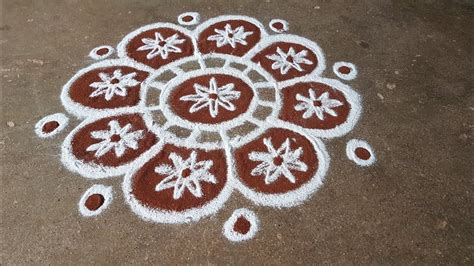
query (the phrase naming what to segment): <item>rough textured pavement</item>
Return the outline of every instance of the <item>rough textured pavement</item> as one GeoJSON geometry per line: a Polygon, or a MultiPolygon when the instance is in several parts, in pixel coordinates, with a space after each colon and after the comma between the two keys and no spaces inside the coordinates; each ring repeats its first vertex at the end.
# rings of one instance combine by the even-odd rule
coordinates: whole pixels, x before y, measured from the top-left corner
{"type": "MultiPolygon", "coordinates": [[[[474,99],[473,92],[473,44],[474,5],[468,1],[348,1],[253,1],[35,1],[3,0],[1,4],[0,38],[1,122],[0,148],[1,152],[1,264],[70,264],[225,263],[290,264],[294,263],[453,264],[472,265],[474,252],[473,156],[474,99]],[[280,210],[255,206],[235,192],[224,208],[214,216],[189,225],[163,225],[144,222],[132,213],[124,202],[120,189],[120,177],[102,182],[115,186],[116,198],[105,214],[93,219],[82,218],[77,210],[77,203],[84,190],[96,183],[69,172],[61,165],[58,154],[61,141],[78,121],[73,121],[66,131],[52,140],[38,139],[33,131],[34,124],[45,115],[64,111],[59,100],[60,87],[78,70],[92,62],[86,56],[92,48],[104,44],[116,45],[123,35],[140,26],[154,22],[176,22],[176,16],[185,11],[198,11],[203,19],[222,14],[242,14],[254,17],[266,24],[274,17],[289,20],[291,32],[318,42],[325,52],[328,65],[340,60],[353,61],[359,68],[359,76],[352,84],[364,99],[364,113],[356,129],[346,136],[329,141],[327,145],[332,161],[324,186],[307,202],[299,207],[280,210]],[[262,223],[261,230],[254,239],[242,244],[233,244],[221,235],[222,225],[233,210],[240,207],[249,207],[255,210],[262,223]],[[379,161],[373,167],[359,168],[345,157],[345,143],[352,138],[363,138],[373,145],[379,161]]],[[[325,76],[334,76],[327,67],[325,76]]]]}

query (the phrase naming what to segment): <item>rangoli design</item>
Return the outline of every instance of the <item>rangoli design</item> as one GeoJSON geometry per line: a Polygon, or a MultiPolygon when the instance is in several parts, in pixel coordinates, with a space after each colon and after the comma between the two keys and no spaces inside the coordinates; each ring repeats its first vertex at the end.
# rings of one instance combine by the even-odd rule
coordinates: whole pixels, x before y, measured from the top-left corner
{"type": "MultiPolygon", "coordinates": [[[[62,162],[70,170],[99,183],[103,179],[117,176],[123,179],[122,189],[125,200],[133,212],[144,220],[161,223],[188,223],[216,213],[230,197],[232,191],[238,191],[255,204],[279,208],[296,206],[306,200],[320,187],[329,168],[329,156],[323,140],[343,136],[353,129],[361,113],[361,97],[348,85],[337,79],[322,77],[326,64],[321,48],[314,42],[299,36],[288,34],[288,23],[280,19],[273,19],[268,26],[276,34],[270,35],[259,21],[245,16],[219,16],[200,23],[199,13],[189,12],[178,16],[179,25],[168,23],[156,23],[142,27],[126,35],[116,48],[106,45],[94,48],[88,56],[98,61],[81,70],[68,81],[62,90],[61,100],[67,112],[83,121],[67,135],[62,145],[62,162]],[[109,59],[115,53],[117,58],[109,59]]],[[[254,212],[245,208],[236,210],[223,226],[223,234],[231,241],[248,240],[256,234],[260,222],[254,212]]],[[[112,201],[113,187],[96,184],[84,193],[79,202],[79,212],[85,216],[99,215],[112,201]]],[[[375,155],[368,143],[362,140],[350,140],[345,151],[349,159],[363,167],[375,163],[375,155]]],[[[38,136],[46,138],[55,135],[67,126],[68,118],[63,114],[54,114],[41,119],[36,125],[35,130],[38,136]]],[[[356,65],[342,61],[334,64],[333,71],[340,80],[351,80],[357,76],[356,65]]]]}

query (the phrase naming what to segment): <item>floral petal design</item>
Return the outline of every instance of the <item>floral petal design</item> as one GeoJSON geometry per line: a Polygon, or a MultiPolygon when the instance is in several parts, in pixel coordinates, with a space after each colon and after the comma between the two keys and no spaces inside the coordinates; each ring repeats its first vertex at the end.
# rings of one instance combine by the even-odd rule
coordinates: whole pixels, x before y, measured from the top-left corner
{"type": "Polygon", "coordinates": [[[86,121],[79,125],[76,129],[71,132],[64,142],[62,150],[62,159],[64,164],[70,169],[90,178],[101,178],[123,174],[131,166],[134,161],[153,146],[157,142],[158,138],[146,128],[145,123],[140,115],[136,114],[124,114],[99,119],[94,121],[86,121]]]}
{"type": "Polygon", "coordinates": [[[198,34],[198,43],[199,51],[204,54],[213,53],[232,54],[230,55],[242,56],[257,44],[266,33],[263,26],[257,21],[252,18],[241,16],[223,16],[211,19],[200,25],[197,30],[198,34]]]}
{"type": "Polygon", "coordinates": [[[153,156],[137,171],[126,176],[123,187],[126,198],[133,211],[147,220],[168,223],[182,223],[194,221],[215,212],[220,208],[230,195],[231,187],[228,180],[227,164],[225,150],[209,150],[195,149],[168,144],[164,144],[157,154],[153,156]]]}
{"type": "Polygon", "coordinates": [[[249,84],[242,80],[233,76],[222,74],[212,74],[199,76],[189,79],[180,84],[174,89],[169,98],[169,103],[174,113],[181,117],[193,122],[212,124],[230,120],[245,112],[248,108],[254,96],[254,94],[249,84]]]}
{"type": "Polygon", "coordinates": [[[130,33],[122,40],[118,46],[118,55],[121,57],[128,57],[138,62],[157,69],[178,59],[193,55],[195,50],[195,45],[191,37],[191,33],[185,28],[171,24],[163,23],[156,23],[138,29],[130,33]]]}
{"type": "Polygon", "coordinates": [[[249,52],[246,56],[250,58],[254,62],[258,63],[278,81],[283,81],[299,77],[305,76],[309,74],[317,75],[321,74],[325,67],[325,60],[322,51],[316,43],[301,37],[287,34],[280,34],[282,35],[271,36],[264,39],[259,45],[249,52]]]}
{"type": "Polygon", "coordinates": [[[328,167],[329,159],[320,140],[312,140],[292,130],[280,128],[270,128],[259,137],[236,150],[234,154],[236,165],[235,170],[240,181],[238,187],[243,194],[257,204],[279,207],[293,206],[306,199],[322,184],[322,180],[328,167]]]}
{"type": "Polygon", "coordinates": [[[353,128],[360,114],[360,105],[359,96],[348,86],[336,80],[326,79],[321,79],[310,82],[293,82],[289,85],[283,88],[281,92],[282,102],[284,111],[280,112],[279,119],[286,121],[299,126],[303,128],[312,129],[315,135],[326,138],[343,135],[353,128]]]}
{"type": "Polygon", "coordinates": [[[102,113],[106,113],[113,109],[122,108],[127,108],[135,106],[140,102],[140,95],[141,83],[149,76],[149,72],[145,71],[141,68],[132,67],[130,63],[119,60],[106,60],[92,65],[78,72],[64,87],[61,96],[61,100],[68,111],[80,117],[102,113]]]}

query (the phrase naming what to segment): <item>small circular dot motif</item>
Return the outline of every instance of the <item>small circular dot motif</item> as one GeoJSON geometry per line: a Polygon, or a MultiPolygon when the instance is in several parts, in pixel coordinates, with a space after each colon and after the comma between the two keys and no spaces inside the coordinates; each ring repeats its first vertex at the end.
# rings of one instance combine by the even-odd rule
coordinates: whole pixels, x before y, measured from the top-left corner
{"type": "Polygon", "coordinates": [[[93,194],[88,197],[85,203],[86,208],[92,211],[94,211],[100,208],[103,204],[105,200],[104,197],[100,194],[93,194]]]}

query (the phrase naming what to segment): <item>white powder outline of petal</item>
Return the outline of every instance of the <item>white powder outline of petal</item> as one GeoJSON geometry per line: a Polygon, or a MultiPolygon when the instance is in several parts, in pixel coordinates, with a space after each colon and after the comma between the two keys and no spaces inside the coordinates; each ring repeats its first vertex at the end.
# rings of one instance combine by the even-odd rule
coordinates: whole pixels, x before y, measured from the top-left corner
{"type": "Polygon", "coordinates": [[[115,51],[115,50],[112,46],[108,45],[101,45],[103,46],[99,46],[91,50],[89,54],[89,57],[95,60],[100,60],[105,59],[112,55],[115,51]],[[98,51],[105,48],[106,49],[108,49],[108,52],[102,55],[97,54],[98,51]]]}
{"type": "Polygon", "coordinates": [[[316,129],[306,128],[281,119],[277,117],[268,117],[275,123],[281,123],[298,130],[308,131],[313,136],[326,139],[343,136],[352,130],[356,125],[362,113],[362,107],[361,98],[359,94],[349,86],[336,79],[332,79],[320,77],[308,76],[304,76],[302,77],[296,78],[279,83],[280,88],[277,99],[278,105],[282,105],[283,97],[282,91],[296,84],[300,83],[317,82],[325,84],[341,92],[342,92],[350,106],[349,114],[346,120],[341,124],[331,129],[316,129]]]}
{"type": "Polygon", "coordinates": [[[112,186],[106,186],[98,184],[96,184],[91,187],[85,192],[84,192],[82,196],[78,203],[78,206],[80,214],[86,217],[90,217],[99,215],[100,214],[108,208],[113,199],[113,193],[112,186]],[[86,202],[89,196],[93,195],[94,194],[99,194],[103,196],[104,197],[104,201],[102,205],[96,210],[89,210],[85,205],[86,202]]]}
{"type": "Polygon", "coordinates": [[[376,161],[376,158],[375,153],[372,148],[366,141],[358,139],[352,139],[346,143],[346,154],[349,159],[354,162],[358,165],[364,167],[373,165],[376,161]],[[359,147],[366,149],[370,153],[371,157],[367,160],[360,159],[355,153],[356,148],[360,148],[359,147]]]}
{"type": "MultiPolygon", "coordinates": [[[[320,76],[326,68],[325,57],[323,52],[319,45],[315,42],[306,38],[300,36],[289,34],[279,34],[277,35],[271,35],[261,39],[261,41],[244,55],[242,59],[246,59],[250,61],[256,55],[268,47],[275,43],[282,42],[293,43],[301,45],[305,47],[316,55],[317,61],[317,65],[314,70],[302,77],[313,76],[320,76]]],[[[293,80],[294,79],[288,79],[293,80]]]]}
{"type": "MultiPolygon", "coordinates": [[[[136,172],[147,162],[159,153],[160,149],[154,152],[146,155],[145,160],[141,160],[139,165],[132,171],[128,172],[125,176],[122,184],[122,188],[125,200],[132,211],[144,220],[157,223],[165,223],[178,224],[196,222],[201,219],[216,213],[222,208],[231,195],[234,189],[234,178],[231,173],[231,160],[229,156],[230,152],[227,147],[223,149],[222,146],[220,149],[225,151],[226,156],[225,157],[227,168],[227,178],[226,183],[218,195],[214,198],[203,205],[198,207],[192,208],[182,211],[167,211],[149,207],[141,203],[135,197],[132,192],[133,186],[133,178],[136,172]]],[[[185,143],[171,143],[178,147],[189,148],[185,143]]],[[[163,146],[165,141],[163,139],[161,146],[163,146]]]]}
{"type": "Polygon", "coordinates": [[[276,33],[280,33],[287,32],[289,29],[289,24],[286,20],[280,19],[272,19],[268,24],[271,30],[276,33]],[[282,27],[284,28],[280,29],[275,28],[273,24],[275,24],[276,23],[280,23],[284,26],[282,27]]]}
{"type": "Polygon", "coordinates": [[[179,24],[185,26],[192,26],[198,24],[200,21],[200,14],[196,12],[187,12],[180,14],[177,19],[179,24]],[[183,18],[187,16],[191,16],[193,19],[190,21],[184,21],[183,18]]]}
{"type": "MultiPolygon", "coordinates": [[[[117,55],[121,58],[126,59],[138,65],[144,65],[144,63],[139,62],[132,58],[127,55],[127,51],[126,49],[131,40],[140,34],[146,31],[155,29],[157,30],[161,28],[169,28],[177,31],[183,34],[191,40],[194,52],[194,55],[200,55],[198,48],[196,39],[193,34],[194,31],[191,31],[181,26],[171,23],[164,23],[160,22],[146,25],[139,28],[129,33],[121,40],[117,46],[117,55]]],[[[161,66],[157,69],[147,66],[148,68],[152,69],[151,73],[154,70],[158,70],[165,66],[169,65],[170,63],[161,66]]],[[[152,61],[151,59],[146,61],[152,61]]]]}
{"type": "Polygon", "coordinates": [[[61,132],[63,129],[67,127],[69,120],[69,119],[65,114],[61,113],[56,113],[54,114],[48,115],[39,120],[35,125],[35,126],[34,130],[38,137],[43,138],[49,138],[54,136],[61,132]],[[43,131],[43,127],[46,123],[51,122],[52,122],[54,121],[58,122],[59,125],[53,131],[49,132],[45,132],[43,131]]]}
{"type": "Polygon", "coordinates": [[[334,64],[332,70],[336,76],[344,80],[352,80],[356,78],[358,74],[357,68],[354,64],[349,62],[340,61],[335,63],[334,64]],[[344,66],[348,67],[352,70],[347,74],[342,73],[337,69],[344,66]]]}
{"type": "MultiPolygon", "coordinates": [[[[136,165],[145,160],[146,154],[154,152],[154,150],[161,149],[160,140],[155,144],[141,154],[136,158],[130,161],[120,165],[112,167],[113,166],[106,166],[100,165],[90,162],[85,162],[75,156],[72,149],[72,141],[77,133],[84,127],[101,119],[113,116],[132,114],[138,114],[144,119],[143,115],[138,108],[131,108],[127,110],[117,110],[114,112],[110,112],[104,115],[96,114],[83,121],[67,135],[61,147],[61,161],[66,168],[71,171],[79,174],[84,177],[92,179],[99,179],[117,176],[124,174],[128,171],[135,169],[136,165]]],[[[159,140],[160,136],[155,136],[159,140]]]]}
{"type": "MultiPolygon", "coordinates": [[[[236,189],[240,191],[244,196],[258,205],[267,206],[277,208],[282,208],[293,207],[301,204],[312,196],[319,188],[323,183],[324,179],[329,168],[330,158],[324,144],[320,139],[312,137],[307,132],[298,130],[279,124],[275,124],[268,128],[280,128],[292,131],[300,135],[309,140],[315,150],[318,161],[318,167],[315,174],[305,183],[295,189],[283,193],[269,194],[256,191],[245,185],[237,177],[235,180],[236,189]]],[[[237,176],[236,167],[234,163],[232,170],[234,176],[237,176]]]]}
{"type": "MultiPolygon", "coordinates": [[[[123,107],[109,108],[99,109],[86,106],[75,101],[71,98],[70,93],[71,86],[80,78],[85,74],[89,72],[98,69],[105,68],[109,68],[117,69],[124,66],[127,67],[131,67],[137,70],[147,72],[150,74],[153,70],[153,69],[145,65],[139,63],[135,63],[130,60],[126,58],[124,59],[112,59],[100,61],[90,65],[80,70],[63,86],[60,97],[62,104],[66,110],[68,112],[78,118],[83,119],[98,115],[106,115],[112,112],[123,111],[129,110],[139,105],[138,103],[134,106],[127,106],[123,107]]],[[[139,103],[142,99],[140,97],[139,103]]]]}
{"type": "Polygon", "coordinates": [[[259,230],[260,222],[256,214],[252,211],[246,208],[241,208],[234,211],[224,224],[222,231],[223,235],[229,240],[235,242],[239,242],[248,240],[254,238],[256,234],[259,230]],[[251,225],[248,232],[246,234],[242,234],[234,230],[234,225],[239,217],[244,217],[251,225]]]}
{"type": "Polygon", "coordinates": [[[193,31],[193,35],[196,40],[198,40],[201,33],[210,26],[220,22],[232,20],[240,20],[248,22],[254,25],[259,28],[260,32],[260,39],[254,46],[254,47],[258,46],[261,41],[266,37],[268,36],[268,34],[263,24],[259,21],[254,18],[248,16],[240,15],[223,15],[215,17],[209,19],[202,23],[193,31]]]}

